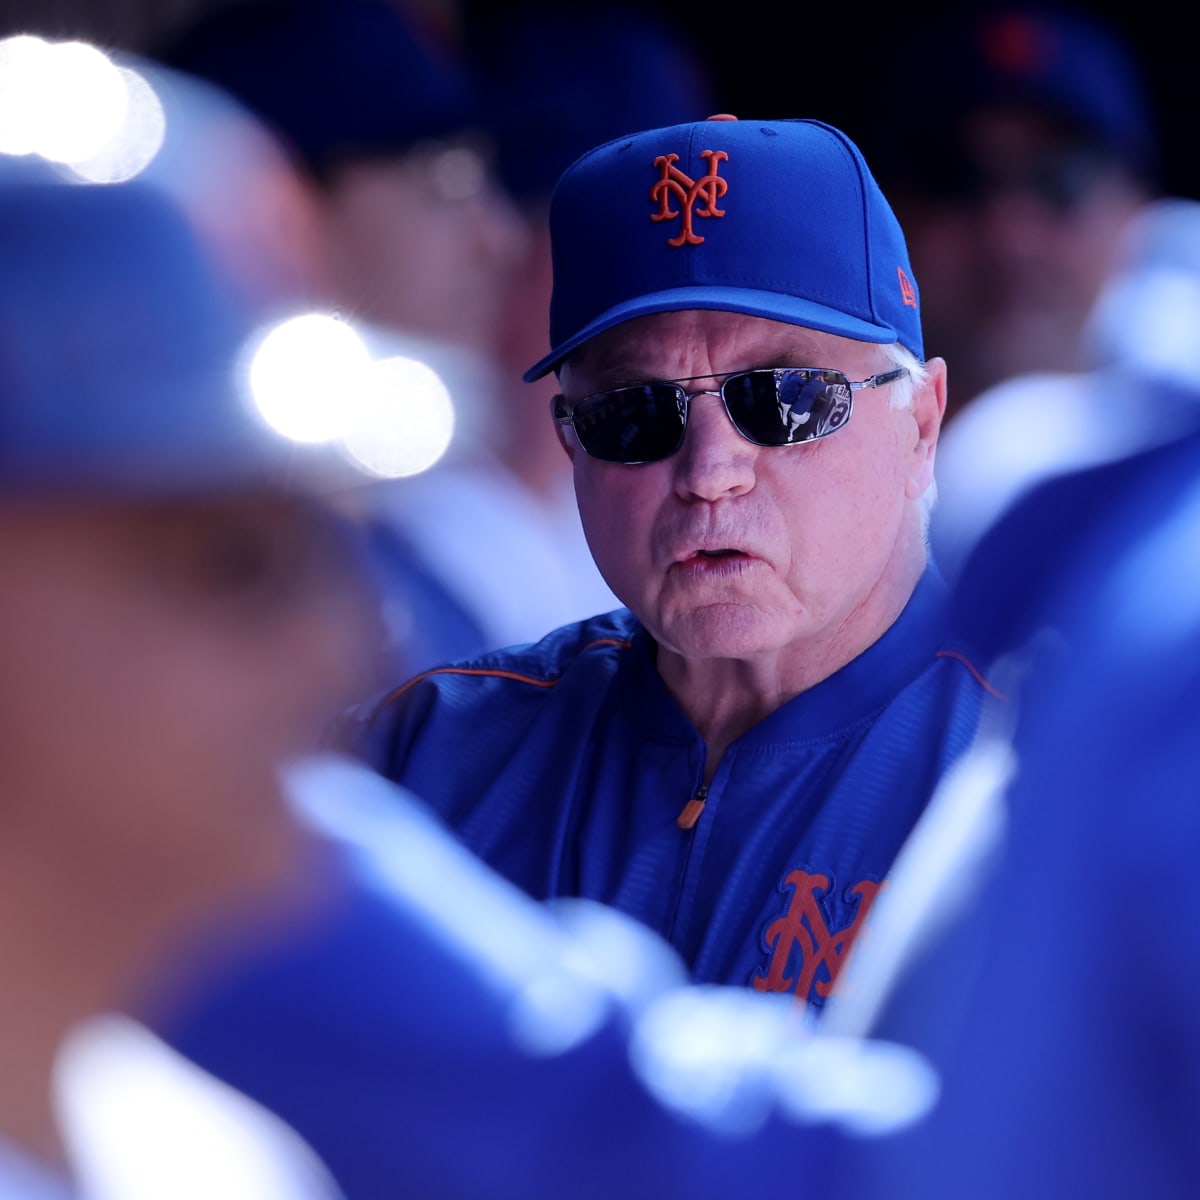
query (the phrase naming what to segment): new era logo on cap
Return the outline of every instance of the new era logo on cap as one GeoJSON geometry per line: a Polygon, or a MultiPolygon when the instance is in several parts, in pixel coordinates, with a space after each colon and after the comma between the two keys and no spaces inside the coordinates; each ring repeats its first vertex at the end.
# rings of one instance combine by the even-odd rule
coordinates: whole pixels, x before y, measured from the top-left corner
{"type": "Polygon", "coordinates": [[[616,138],[580,158],[563,174],[552,200],[550,218],[554,263],[550,353],[525,374],[529,381],[553,371],[571,351],[596,334],[639,315],[696,308],[741,312],[876,343],[900,342],[923,358],[917,290],[899,224],[858,150],[846,135],[826,124],[809,120],[751,122],[724,117],[616,138]]]}

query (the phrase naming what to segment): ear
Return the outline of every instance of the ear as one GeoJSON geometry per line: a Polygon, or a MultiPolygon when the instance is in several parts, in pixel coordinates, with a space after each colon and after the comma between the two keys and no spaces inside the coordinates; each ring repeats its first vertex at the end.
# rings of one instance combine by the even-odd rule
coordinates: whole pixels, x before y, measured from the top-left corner
{"type": "Polygon", "coordinates": [[[914,389],[912,412],[915,438],[909,451],[906,496],[915,500],[926,491],[932,482],[937,443],[946,407],[947,389],[947,373],[945,360],[933,357],[926,362],[927,378],[925,383],[914,389]]]}
{"type": "MultiPolygon", "coordinates": [[[[577,445],[573,429],[560,423],[553,418],[555,410],[555,401],[559,398],[556,396],[551,398],[550,407],[556,436],[560,444],[570,460],[574,461],[577,445]]],[[[562,370],[561,366],[554,370],[555,381],[561,386],[562,378],[562,370]]]]}

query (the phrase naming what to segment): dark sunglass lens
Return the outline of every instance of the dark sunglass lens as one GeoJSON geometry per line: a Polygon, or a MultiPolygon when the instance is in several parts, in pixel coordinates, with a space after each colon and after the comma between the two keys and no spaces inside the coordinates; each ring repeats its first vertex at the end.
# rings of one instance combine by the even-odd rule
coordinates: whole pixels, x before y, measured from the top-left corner
{"type": "Polygon", "coordinates": [[[602,460],[619,463],[637,463],[657,461],[673,454],[681,445],[684,428],[684,404],[679,389],[666,384],[648,384],[643,386],[620,388],[588,398],[575,409],[573,425],[581,444],[587,453],[602,460]]]}
{"type": "Polygon", "coordinates": [[[846,377],[837,372],[780,369],[772,371],[755,371],[732,377],[726,383],[725,396],[731,418],[742,434],[760,446],[779,446],[800,443],[824,436],[843,425],[850,412],[850,391],[846,377]]]}

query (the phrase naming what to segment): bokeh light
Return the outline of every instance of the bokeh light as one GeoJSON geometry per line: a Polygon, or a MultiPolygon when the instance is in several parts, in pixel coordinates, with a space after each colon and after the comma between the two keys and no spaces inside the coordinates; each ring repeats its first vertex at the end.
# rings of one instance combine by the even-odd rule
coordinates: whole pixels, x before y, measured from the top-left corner
{"type": "Polygon", "coordinates": [[[343,446],[358,465],[375,475],[389,478],[413,475],[431,467],[444,455],[452,439],[455,421],[452,401],[443,380],[430,366],[418,360],[397,356],[373,362],[368,372],[358,424],[343,436],[343,446]]]}
{"type": "Polygon", "coordinates": [[[260,414],[275,431],[299,443],[320,443],[334,440],[359,426],[371,362],[365,343],[349,324],[330,315],[311,313],[291,318],[271,328],[254,353],[248,370],[251,396],[260,414]]]}
{"type": "Polygon", "coordinates": [[[135,176],[152,161],[164,142],[166,124],[162,104],[147,81],[134,70],[119,67],[98,48],[82,41],[53,42],[30,34],[0,39],[0,153],[17,156],[36,155],[69,169],[77,178],[98,183],[118,182],[135,176]]]}
{"type": "Polygon", "coordinates": [[[110,139],[91,157],[69,162],[70,170],[87,182],[104,184],[122,182],[132,178],[146,169],[155,158],[162,147],[166,136],[166,118],[162,103],[150,83],[140,73],[128,68],[120,68],[119,74],[124,84],[128,102],[123,122],[110,139]]]}
{"type": "Polygon", "coordinates": [[[50,55],[50,45],[43,39],[31,36],[18,36],[0,40],[0,152],[17,156],[35,153],[37,149],[38,125],[36,114],[42,67],[50,55]]]}
{"type": "Polygon", "coordinates": [[[86,158],[98,152],[120,127],[129,103],[123,79],[114,64],[95,47],[76,41],[54,43],[32,36],[19,36],[0,43],[0,147],[12,154],[36,153],[56,163],[86,158]]]}

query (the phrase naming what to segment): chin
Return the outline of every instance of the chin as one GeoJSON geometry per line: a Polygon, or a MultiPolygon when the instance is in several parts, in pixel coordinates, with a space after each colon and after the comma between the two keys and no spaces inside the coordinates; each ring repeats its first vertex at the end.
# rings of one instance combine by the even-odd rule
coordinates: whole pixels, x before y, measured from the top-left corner
{"type": "Polygon", "coordinates": [[[688,659],[730,658],[743,659],[781,650],[791,641],[780,614],[744,603],[732,602],[719,602],[701,606],[682,613],[669,615],[663,622],[661,635],[655,635],[660,644],[688,659]]]}

